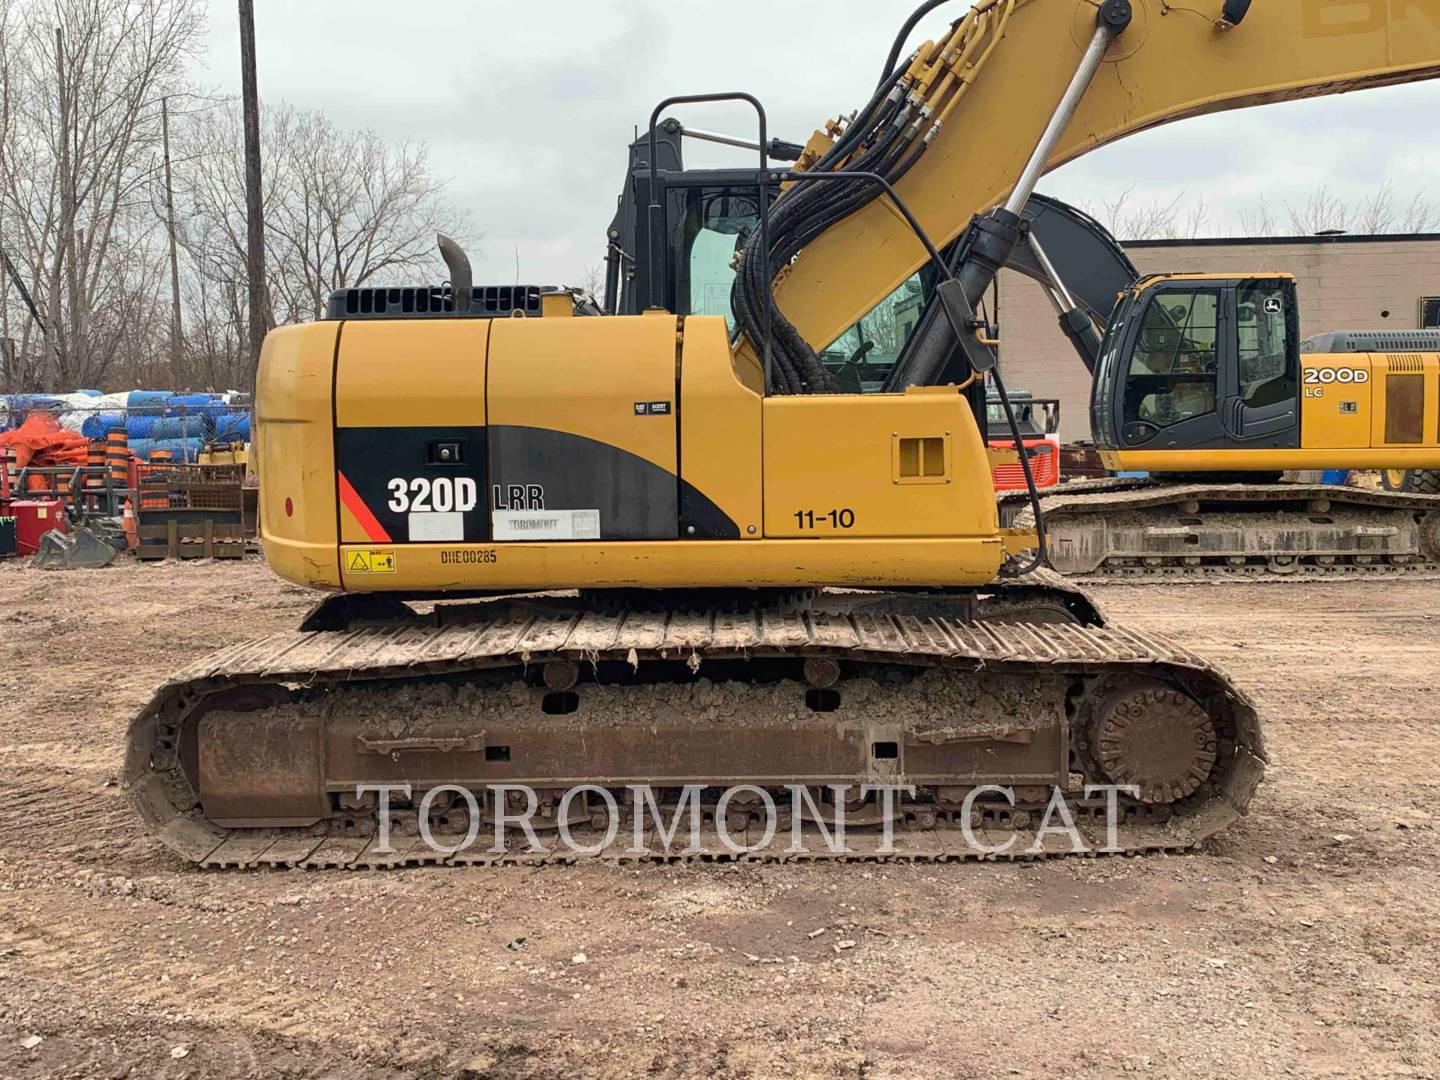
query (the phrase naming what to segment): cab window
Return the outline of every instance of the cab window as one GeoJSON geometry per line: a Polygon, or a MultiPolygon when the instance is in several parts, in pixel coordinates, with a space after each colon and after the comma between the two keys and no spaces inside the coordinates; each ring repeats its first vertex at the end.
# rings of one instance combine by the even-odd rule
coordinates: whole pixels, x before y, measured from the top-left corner
{"type": "Polygon", "coordinates": [[[731,304],[731,292],[736,273],[733,265],[737,248],[756,226],[758,219],[757,201],[754,191],[706,188],[688,191],[685,233],[689,303],[685,313],[696,315],[722,315],[733,332],[734,320],[731,304]]]}
{"type": "Polygon", "coordinates": [[[1261,408],[1295,400],[1297,394],[1297,364],[1292,360],[1290,314],[1286,310],[1287,292],[1279,283],[1251,282],[1237,289],[1239,393],[1245,405],[1251,408],[1261,408]]]}
{"type": "Polygon", "coordinates": [[[926,300],[920,274],[910,277],[819,354],[820,361],[838,380],[842,393],[878,393],[923,311],[926,300]]]}
{"type": "Polygon", "coordinates": [[[1139,328],[1128,371],[1125,399],[1125,423],[1144,423],[1161,429],[1216,412],[1217,393],[1218,290],[1167,290],[1152,296],[1139,328]]]}
{"type": "MultiPolygon", "coordinates": [[[[731,296],[736,273],[734,265],[736,251],[747,243],[759,220],[757,196],[753,188],[705,187],[685,191],[682,230],[683,259],[676,269],[677,310],[688,315],[723,315],[732,334],[735,328],[731,296]]],[[[908,279],[818,354],[820,363],[836,377],[843,393],[878,393],[923,312],[929,291],[919,272],[908,279]]]]}
{"type": "Polygon", "coordinates": [[[732,267],[738,236],[707,229],[703,229],[696,236],[690,252],[690,313],[696,315],[723,315],[733,331],[734,319],[731,307],[731,292],[736,272],[732,267]]]}

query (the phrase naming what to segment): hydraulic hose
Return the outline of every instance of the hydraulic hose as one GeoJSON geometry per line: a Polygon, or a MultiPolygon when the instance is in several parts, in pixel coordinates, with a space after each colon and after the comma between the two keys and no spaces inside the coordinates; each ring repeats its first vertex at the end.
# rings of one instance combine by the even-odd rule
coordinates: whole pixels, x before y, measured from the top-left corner
{"type": "MultiPolygon", "coordinates": [[[[1016,0],[995,0],[982,4],[983,15],[953,22],[948,37],[927,52],[899,61],[906,39],[923,18],[947,0],[927,0],[905,21],[886,61],[886,73],[869,100],[820,159],[804,171],[807,177],[839,172],[875,176],[893,185],[909,172],[925,152],[942,118],[974,79],[1003,35],[1005,21],[1016,0]],[[932,74],[958,57],[969,57],[966,79],[959,85],[948,74],[932,85],[932,74]],[[913,69],[924,73],[921,84],[912,85],[906,74],[913,69]],[[1003,12],[998,24],[989,16],[992,8],[1003,12]]],[[[767,358],[775,393],[839,392],[838,380],[820,361],[817,352],[779,308],[774,296],[775,278],[814,240],[875,200],[874,186],[847,178],[831,184],[792,184],[774,203],[767,227],[768,251],[762,256],[753,243],[745,245],[732,293],[737,338],[746,337],[767,358]]]]}
{"type": "Polygon", "coordinates": [[[1048,560],[1048,542],[1038,489],[1011,402],[998,366],[990,374],[995,386],[1019,459],[1026,485],[1035,525],[1037,547],[1034,557],[1022,567],[1008,570],[1010,576],[1024,576],[1043,566],[1048,560]]]}
{"type": "Polygon", "coordinates": [[[882,74],[880,85],[884,87],[890,77],[887,73],[894,69],[898,61],[905,42],[920,20],[949,0],[926,0],[906,21],[893,43],[882,74]]]}

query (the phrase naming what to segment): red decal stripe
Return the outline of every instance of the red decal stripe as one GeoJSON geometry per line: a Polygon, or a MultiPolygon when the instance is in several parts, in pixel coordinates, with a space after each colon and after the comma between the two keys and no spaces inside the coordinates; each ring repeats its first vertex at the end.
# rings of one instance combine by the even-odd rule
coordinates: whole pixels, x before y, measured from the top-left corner
{"type": "Polygon", "coordinates": [[[385,543],[393,543],[392,539],[344,475],[337,471],[339,496],[342,502],[355,518],[372,542],[385,543]]]}

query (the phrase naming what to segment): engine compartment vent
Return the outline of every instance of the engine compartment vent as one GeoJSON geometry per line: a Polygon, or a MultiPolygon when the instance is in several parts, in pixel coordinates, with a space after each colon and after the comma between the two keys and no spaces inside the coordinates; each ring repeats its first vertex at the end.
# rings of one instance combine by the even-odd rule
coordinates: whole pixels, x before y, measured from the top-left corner
{"type": "Polygon", "coordinates": [[[1440,352],[1440,329],[1414,329],[1407,330],[1339,331],[1318,334],[1301,343],[1301,354],[1350,353],[1365,352],[1396,353],[1440,352]]]}
{"type": "Polygon", "coordinates": [[[337,290],[330,295],[325,318],[329,320],[362,319],[394,319],[447,317],[491,318],[513,316],[517,311],[526,316],[540,316],[543,287],[531,285],[476,286],[471,289],[472,300],[468,311],[456,312],[452,290],[445,286],[364,287],[337,290]]]}

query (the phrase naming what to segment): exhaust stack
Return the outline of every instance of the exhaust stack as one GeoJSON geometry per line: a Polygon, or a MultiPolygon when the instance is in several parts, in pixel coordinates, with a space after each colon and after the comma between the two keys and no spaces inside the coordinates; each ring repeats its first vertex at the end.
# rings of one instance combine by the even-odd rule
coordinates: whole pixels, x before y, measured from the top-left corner
{"type": "Polygon", "coordinates": [[[468,313],[471,307],[473,291],[473,277],[470,263],[463,249],[455,241],[444,234],[437,234],[437,243],[448,270],[451,283],[453,310],[457,314],[468,313]]]}

